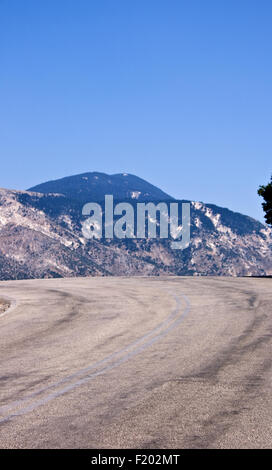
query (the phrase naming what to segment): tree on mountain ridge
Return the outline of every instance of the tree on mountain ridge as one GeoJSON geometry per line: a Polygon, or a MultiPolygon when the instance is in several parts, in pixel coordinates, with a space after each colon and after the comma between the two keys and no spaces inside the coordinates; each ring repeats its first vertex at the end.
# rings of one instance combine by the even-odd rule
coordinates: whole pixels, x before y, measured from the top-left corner
{"type": "Polygon", "coordinates": [[[258,192],[259,195],[263,197],[264,201],[262,204],[264,212],[265,212],[265,217],[266,223],[272,226],[272,175],[271,177],[271,181],[267,185],[263,185],[259,187],[258,192]]]}

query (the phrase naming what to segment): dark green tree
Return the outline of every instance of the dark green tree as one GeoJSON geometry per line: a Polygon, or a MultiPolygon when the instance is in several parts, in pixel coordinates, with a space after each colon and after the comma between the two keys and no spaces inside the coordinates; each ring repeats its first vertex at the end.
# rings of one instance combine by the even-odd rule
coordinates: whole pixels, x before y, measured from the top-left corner
{"type": "Polygon", "coordinates": [[[272,175],[271,177],[271,181],[267,185],[263,185],[259,187],[258,194],[263,197],[264,201],[262,204],[264,212],[265,212],[265,217],[266,223],[272,226],[272,175]]]}

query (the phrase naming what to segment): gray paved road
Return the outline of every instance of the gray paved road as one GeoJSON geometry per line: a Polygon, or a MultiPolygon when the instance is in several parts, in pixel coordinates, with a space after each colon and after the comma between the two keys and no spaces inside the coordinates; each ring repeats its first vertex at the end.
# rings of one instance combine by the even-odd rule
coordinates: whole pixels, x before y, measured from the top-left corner
{"type": "Polygon", "coordinates": [[[89,278],[0,282],[0,297],[14,300],[11,308],[0,319],[0,448],[228,448],[272,448],[272,373],[272,279],[200,278],[174,278],[89,278]]]}

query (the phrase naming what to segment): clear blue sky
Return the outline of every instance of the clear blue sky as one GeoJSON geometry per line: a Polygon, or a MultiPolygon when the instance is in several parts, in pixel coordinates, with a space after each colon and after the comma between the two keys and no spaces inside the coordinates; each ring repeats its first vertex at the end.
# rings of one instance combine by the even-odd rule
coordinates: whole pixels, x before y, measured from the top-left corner
{"type": "Polygon", "coordinates": [[[95,170],[110,173],[129,172],[144,178],[176,197],[215,203],[263,220],[261,200],[256,194],[257,186],[269,180],[272,168],[272,0],[21,0],[0,0],[0,154],[1,160],[0,187],[23,189],[47,180],[78,173],[95,170]]]}

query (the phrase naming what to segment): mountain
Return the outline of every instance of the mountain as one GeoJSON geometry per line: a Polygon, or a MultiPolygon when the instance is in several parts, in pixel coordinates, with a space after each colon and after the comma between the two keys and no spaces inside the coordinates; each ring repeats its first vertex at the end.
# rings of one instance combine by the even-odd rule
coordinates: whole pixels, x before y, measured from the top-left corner
{"type": "Polygon", "coordinates": [[[135,199],[139,201],[161,201],[174,199],[158,188],[138,177],[133,175],[124,173],[120,174],[108,175],[104,173],[92,172],[67,177],[43,183],[28,189],[32,191],[43,193],[59,193],[71,199],[78,200],[82,202],[100,202],[104,199],[105,194],[113,195],[114,199],[124,200],[129,199],[135,199]]]}
{"type": "MultiPolygon", "coordinates": [[[[152,189],[152,198],[159,197],[160,190],[138,178],[129,174],[128,184],[124,183],[126,176],[117,175],[113,185],[114,191],[109,191],[108,184],[101,177],[101,186],[97,183],[94,191],[92,186],[85,191],[79,192],[81,183],[79,176],[67,178],[70,183],[75,177],[75,188],[72,184],[66,189],[63,180],[52,187],[44,186],[49,189],[49,193],[25,191],[0,190],[0,279],[13,279],[99,275],[229,275],[233,276],[252,275],[272,275],[272,242],[271,229],[250,217],[213,205],[200,202],[191,202],[191,241],[189,247],[184,250],[172,250],[169,239],[116,239],[86,240],[82,235],[82,225],[84,218],[81,213],[82,205],[91,196],[91,200],[104,198],[105,191],[120,200],[120,194],[131,195],[130,201],[133,206],[145,197],[150,200],[152,189]],[[138,190],[142,190],[137,200],[134,196],[135,182],[139,182],[138,190]],[[119,193],[117,183],[118,177],[121,182],[119,193]]],[[[166,201],[170,197],[162,192],[166,201]]],[[[102,174],[91,173],[92,177],[102,174]]]]}

